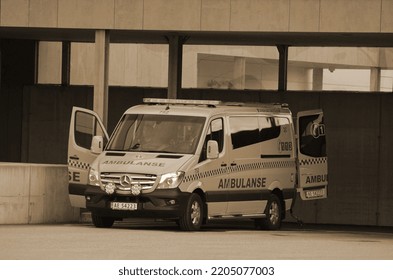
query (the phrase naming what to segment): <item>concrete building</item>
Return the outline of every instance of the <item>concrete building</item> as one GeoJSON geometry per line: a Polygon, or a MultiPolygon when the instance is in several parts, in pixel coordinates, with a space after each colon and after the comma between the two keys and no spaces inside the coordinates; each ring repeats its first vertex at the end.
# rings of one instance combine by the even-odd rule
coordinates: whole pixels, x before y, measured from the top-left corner
{"type": "Polygon", "coordinates": [[[22,223],[55,222],[77,220],[79,212],[67,206],[67,163],[66,149],[70,110],[73,105],[91,108],[98,112],[111,130],[124,109],[139,102],[146,96],[217,99],[240,101],[287,102],[295,111],[320,107],[324,108],[329,135],[328,149],[330,164],[329,176],[330,186],[329,200],[308,204],[299,204],[296,209],[305,222],[393,226],[392,213],[393,191],[390,159],[393,155],[392,113],[393,25],[393,0],[0,0],[0,40],[1,62],[0,124],[3,129],[0,143],[0,195],[0,223],[22,223]],[[18,188],[12,188],[15,177],[19,178],[18,188]],[[60,206],[62,211],[48,211],[60,206]]]}

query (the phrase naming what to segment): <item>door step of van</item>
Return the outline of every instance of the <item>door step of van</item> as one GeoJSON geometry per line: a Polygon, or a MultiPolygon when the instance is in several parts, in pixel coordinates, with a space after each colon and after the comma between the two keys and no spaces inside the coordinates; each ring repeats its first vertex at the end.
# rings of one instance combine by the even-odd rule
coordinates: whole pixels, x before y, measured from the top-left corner
{"type": "Polygon", "coordinates": [[[225,219],[249,219],[262,218],[266,218],[266,214],[241,214],[237,215],[222,215],[210,216],[209,215],[208,220],[225,219]]]}

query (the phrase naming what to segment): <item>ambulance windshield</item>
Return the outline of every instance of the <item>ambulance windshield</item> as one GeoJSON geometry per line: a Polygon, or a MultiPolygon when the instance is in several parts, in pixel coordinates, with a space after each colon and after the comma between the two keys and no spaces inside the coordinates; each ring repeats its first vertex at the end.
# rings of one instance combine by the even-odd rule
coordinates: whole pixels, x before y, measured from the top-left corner
{"type": "Polygon", "coordinates": [[[172,153],[191,154],[195,153],[206,118],[202,117],[187,116],[136,114],[128,114],[123,116],[106,150],[121,151],[156,152],[163,153],[172,153]]]}

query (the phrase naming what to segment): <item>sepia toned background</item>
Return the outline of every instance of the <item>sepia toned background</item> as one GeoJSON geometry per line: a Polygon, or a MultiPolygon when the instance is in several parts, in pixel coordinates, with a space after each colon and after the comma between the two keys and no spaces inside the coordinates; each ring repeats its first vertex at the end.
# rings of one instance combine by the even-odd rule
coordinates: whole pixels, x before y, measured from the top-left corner
{"type": "Polygon", "coordinates": [[[277,102],[288,103],[293,112],[321,107],[325,113],[328,137],[329,175],[329,198],[323,201],[298,203],[295,212],[307,223],[393,226],[393,177],[392,173],[393,139],[393,18],[393,0],[0,0],[0,84],[0,224],[19,223],[45,223],[79,221],[79,211],[68,206],[67,143],[69,120],[72,106],[88,107],[98,112],[111,131],[125,109],[141,102],[144,97],[164,97],[194,99],[216,99],[228,101],[277,102]]]}

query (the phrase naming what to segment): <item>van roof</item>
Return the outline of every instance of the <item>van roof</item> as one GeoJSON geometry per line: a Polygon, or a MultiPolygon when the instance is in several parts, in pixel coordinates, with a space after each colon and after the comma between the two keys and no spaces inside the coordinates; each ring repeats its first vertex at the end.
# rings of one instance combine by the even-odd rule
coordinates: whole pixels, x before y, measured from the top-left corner
{"type": "Polygon", "coordinates": [[[208,116],[225,113],[239,114],[246,113],[257,113],[264,114],[262,113],[284,115],[291,114],[287,104],[282,104],[274,103],[270,104],[266,103],[253,103],[231,102],[224,102],[216,100],[196,100],[174,99],[144,98],[144,102],[145,104],[132,107],[126,111],[126,114],[157,114],[166,111],[171,112],[171,114],[182,115],[208,116]]]}

